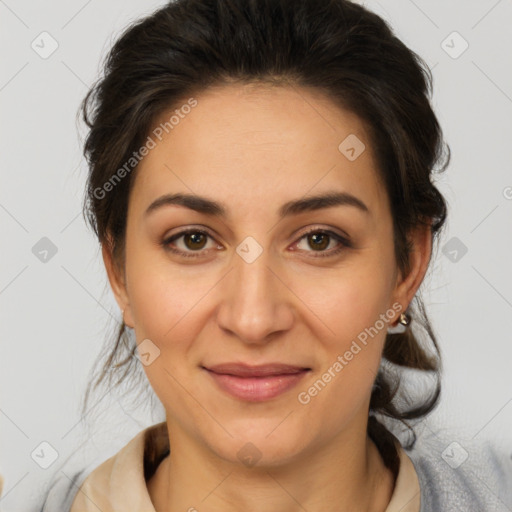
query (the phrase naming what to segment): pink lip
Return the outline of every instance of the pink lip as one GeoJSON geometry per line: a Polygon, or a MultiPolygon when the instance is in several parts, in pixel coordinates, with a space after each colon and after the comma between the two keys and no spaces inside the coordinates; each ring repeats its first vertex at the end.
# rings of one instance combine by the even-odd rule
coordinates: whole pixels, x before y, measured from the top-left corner
{"type": "Polygon", "coordinates": [[[253,366],[237,363],[228,363],[209,367],[204,367],[223,391],[237,398],[248,401],[264,401],[275,397],[293,388],[310,369],[277,363],[257,366],[253,366]]]}

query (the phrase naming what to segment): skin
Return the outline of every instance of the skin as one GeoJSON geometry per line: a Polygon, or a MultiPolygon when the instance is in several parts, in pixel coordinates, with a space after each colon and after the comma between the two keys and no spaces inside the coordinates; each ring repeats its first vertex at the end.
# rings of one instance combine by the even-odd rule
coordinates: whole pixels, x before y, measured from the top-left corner
{"type": "MultiPolygon", "coordinates": [[[[382,329],[308,404],[298,403],[297,394],[308,389],[348,349],[353,341],[397,301],[405,311],[424,277],[431,254],[431,230],[419,227],[412,235],[411,273],[403,277],[398,270],[393,248],[393,229],[389,204],[363,124],[357,116],[341,109],[318,91],[293,87],[232,84],[209,89],[196,97],[198,103],[140,163],[129,201],[124,267],[116,265],[106,244],[102,251],[110,283],[127,325],[135,330],[137,343],[148,338],[160,349],[160,355],[144,369],[153,388],[165,408],[171,452],[148,482],[148,490],[157,512],[188,510],[270,512],[318,512],[328,510],[384,511],[393,493],[394,479],[366,432],[371,391],[381,357],[387,328],[382,329]],[[266,402],[245,402],[223,393],[200,366],[235,361],[252,363],[281,362],[312,368],[298,386],[266,402]],[[369,214],[350,206],[336,206],[279,219],[277,209],[288,201],[332,190],[349,192],[367,204],[369,214]],[[146,208],[164,193],[194,193],[223,203],[229,213],[224,220],[175,205],[167,205],[145,216],[146,208]],[[173,242],[175,248],[203,255],[194,259],[167,252],[160,242],[190,226],[211,231],[212,237],[195,244],[184,236],[173,242]],[[319,248],[304,233],[311,227],[348,235],[354,246],[343,248],[337,255],[320,257],[340,246],[334,237],[319,248]],[[365,151],[351,162],[337,148],[349,134],[354,134],[367,145],[365,151]],[[264,249],[256,260],[249,264],[236,253],[236,247],[249,235],[264,249]],[[257,447],[262,457],[254,467],[246,467],[236,454],[248,441],[257,447]]],[[[162,113],[161,120],[169,119],[171,112],[162,113]]],[[[394,312],[391,324],[398,320],[399,312],[394,312]]]]}

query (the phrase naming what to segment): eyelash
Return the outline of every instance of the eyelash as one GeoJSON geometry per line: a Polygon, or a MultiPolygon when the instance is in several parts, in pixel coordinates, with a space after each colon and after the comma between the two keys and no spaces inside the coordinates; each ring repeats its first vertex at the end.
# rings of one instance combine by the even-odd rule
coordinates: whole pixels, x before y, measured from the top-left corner
{"type": "MultiPolygon", "coordinates": [[[[314,258],[331,257],[335,256],[345,249],[353,247],[352,243],[347,239],[332,231],[316,228],[314,228],[302,234],[296,243],[300,242],[304,238],[311,234],[319,234],[326,235],[336,240],[340,244],[337,248],[326,251],[317,251],[321,253],[312,257],[314,258]]],[[[166,251],[169,251],[184,257],[191,258],[197,258],[201,257],[205,250],[191,251],[181,251],[170,246],[170,243],[188,234],[197,233],[205,235],[213,239],[213,237],[209,232],[199,229],[192,228],[180,232],[164,239],[161,244],[166,251]]],[[[305,251],[308,252],[318,252],[316,251],[305,251]]]]}

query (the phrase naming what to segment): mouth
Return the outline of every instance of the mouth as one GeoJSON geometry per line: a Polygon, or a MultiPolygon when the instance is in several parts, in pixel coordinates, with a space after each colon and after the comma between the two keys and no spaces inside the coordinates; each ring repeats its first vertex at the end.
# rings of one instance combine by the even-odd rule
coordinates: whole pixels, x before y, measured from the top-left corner
{"type": "Polygon", "coordinates": [[[269,400],[278,396],[295,387],[312,368],[276,363],[255,366],[239,363],[227,363],[207,367],[201,366],[214,381],[220,390],[235,398],[245,401],[258,402],[269,400]]]}

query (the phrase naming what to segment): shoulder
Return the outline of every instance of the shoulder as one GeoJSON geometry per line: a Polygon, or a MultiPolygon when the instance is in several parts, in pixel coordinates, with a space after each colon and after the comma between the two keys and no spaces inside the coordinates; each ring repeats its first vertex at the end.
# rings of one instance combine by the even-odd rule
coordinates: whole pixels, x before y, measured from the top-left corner
{"type": "Polygon", "coordinates": [[[133,501],[130,504],[135,504],[140,501],[144,502],[146,491],[145,481],[148,461],[157,455],[155,448],[155,440],[160,440],[158,447],[165,448],[165,437],[158,437],[157,433],[165,434],[165,422],[145,428],[134,436],[116,453],[99,464],[95,462],[80,471],[68,474],[64,471],[60,471],[48,490],[40,512],[61,512],[97,510],[98,507],[110,510],[111,505],[129,502],[130,497],[133,501]]]}
{"type": "Polygon", "coordinates": [[[420,483],[421,499],[421,512],[436,512],[444,510],[471,512],[480,512],[484,510],[493,510],[499,512],[510,512],[512,508],[512,461],[509,456],[488,442],[479,442],[462,438],[453,433],[440,432],[419,435],[413,448],[405,450],[414,465],[420,483]]]}

